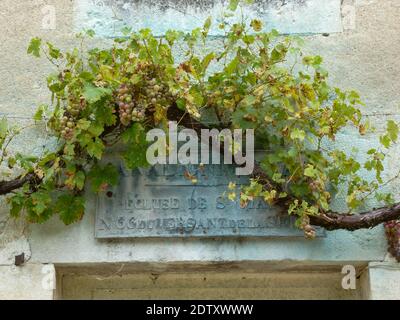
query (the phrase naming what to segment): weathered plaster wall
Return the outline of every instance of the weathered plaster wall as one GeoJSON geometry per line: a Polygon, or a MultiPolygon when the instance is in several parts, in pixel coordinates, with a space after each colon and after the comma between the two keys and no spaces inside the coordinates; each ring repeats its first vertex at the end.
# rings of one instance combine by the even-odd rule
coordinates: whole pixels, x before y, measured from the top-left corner
{"type": "Polygon", "coordinates": [[[0,300],[51,300],[54,298],[55,280],[55,269],[53,265],[29,264],[23,267],[9,266],[0,266],[0,300]]]}
{"type": "Polygon", "coordinates": [[[216,22],[212,25],[209,34],[211,36],[221,36],[225,32],[217,27],[222,19],[226,19],[231,22],[240,21],[242,16],[258,18],[265,22],[264,26],[265,30],[278,29],[282,33],[314,33],[339,32],[343,31],[340,12],[341,0],[292,0],[288,1],[276,0],[255,0],[253,5],[244,7],[233,14],[228,18],[223,16],[223,12],[230,1],[224,0],[193,0],[189,1],[183,0],[157,0],[153,1],[141,0],[120,0],[86,1],[75,2],[76,15],[75,20],[76,29],[89,28],[95,30],[97,34],[104,36],[119,34],[121,29],[126,23],[136,29],[152,28],[155,35],[163,35],[168,29],[179,29],[186,32],[203,25],[204,21],[211,15],[216,22]]]}
{"type": "MultiPolygon", "coordinates": [[[[65,227],[55,220],[44,226],[29,226],[25,229],[23,223],[7,222],[7,207],[2,205],[0,211],[0,265],[12,265],[15,255],[24,252],[30,263],[83,263],[112,261],[123,262],[214,261],[234,261],[295,260],[312,262],[323,261],[335,262],[383,260],[386,254],[386,242],[381,226],[372,230],[353,232],[329,232],[327,238],[314,241],[282,239],[237,239],[225,240],[211,239],[98,241],[94,239],[94,214],[93,201],[89,201],[87,214],[81,224],[65,227]]],[[[345,0],[342,4],[347,10],[353,8],[355,13],[355,28],[334,34],[307,36],[307,51],[320,54],[325,58],[325,65],[330,72],[333,83],[344,88],[360,90],[367,107],[363,110],[380,133],[384,128],[385,121],[389,118],[400,120],[400,83],[397,78],[400,73],[398,54],[400,47],[400,26],[397,21],[400,14],[400,2],[396,0],[345,0]]],[[[17,124],[26,125],[31,123],[30,118],[38,104],[49,102],[50,97],[47,91],[44,76],[53,69],[44,59],[34,60],[26,54],[27,45],[31,37],[38,36],[51,40],[63,48],[73,46],[76,16],[73,10],[78,0],[24,0],[20,1],[2,0],[0,4],[0,100],[0,114],[14,119],[17,124]],[[56,28],[52,30],[42,29],[44,13],[47,5],[54,5],[56,16],[56,28]]],[[[18,140],[18,148],[26,152],[40,152],[41,146],[47,142],[41,130],[30,130],[18,140]]],[[[363,151],[375,143],[370,137],[358,138],[349,130],[340,137],[338,143],[349,148],[356,146],[363,151]]],[[[392,151],[387,177],[393,175],[398,169],[397,158],[400,152],[399,146],[392,151]]],[[[393,187],[394,194],[399,194],[400,183],[393,187]]],[[[218,45],[218,40],[210,40],[209,46],[218,45]]],[[[339,198],[335,203],[340,208],[344,202],[339,198]]]]}
{"type": "Polygon", "coordinates": [[[115,274],[110,276],[65,274],[60,276],[62,290],[60,294],[65,299],[188,299],[205,299],[209,300],[226,299],[352,299],[360,299],[360,290],[342,290],[340,273],[304,273],[300,272],[292,273],[247,273],[235,272],[231,273],[221,272],[210,273],[206,272],[197,272],[195,273],[158,273],[115,274]]]}
{"type": "Polygon", "coordinates": [[[398,262],[371,262],[361,275],[360,280],[362,288],[361,296],[365,299],[378,300],[400,300],[400,268],[398,262]]]}

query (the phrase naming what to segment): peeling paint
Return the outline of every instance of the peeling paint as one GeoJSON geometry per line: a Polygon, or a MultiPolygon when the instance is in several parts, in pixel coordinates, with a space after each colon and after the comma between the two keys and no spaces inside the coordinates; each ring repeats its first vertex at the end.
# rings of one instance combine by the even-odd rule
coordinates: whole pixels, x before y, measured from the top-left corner
{"type": "Polygon", "coordinates": [[[230,17],[225,17],[224,12],[227,6],[227,0],[106,0],[79,0],[75,2],[74,25],[77,32],[83,29],[94,29],[99,36],[110,37],[118,35],[120,30],[127,26],[137,30],[150,27],[157,36],[163,35],[169,29],[175,29],[188,32],[195,28],[200,27],[210,15],[213,19],[214,23],[210,31],[210,36],[221,36],[225,32],[217,27],[224,20],[230,22],[238,22],[245,16],[245,19],[256,18],[263,21],[266,30],[277,29],[282,33],[291,34],[333,33],[342,31],[341,10],[341,0],[257,0],[251,5],[243,7],[230,17]]]}
{"type": "MultiPolygon", "coordinates": [[[[186,13],[194,9],[195,11],[200,12],[212,9],[217,6],[222,5],[226,6],[228,1],[220,0],[96,0],[92,0],[92,3],[98,6],[110,6],[118,9],[129,10],[130,6],[137,9],[144,6],[165,12],[171,9],[186,13]]],[[[267,10],[271,8],[277,9],[293,5],[297,7],[307,5],[307,0],[254,0],[254,8],[257,10],[267,10]]]]}

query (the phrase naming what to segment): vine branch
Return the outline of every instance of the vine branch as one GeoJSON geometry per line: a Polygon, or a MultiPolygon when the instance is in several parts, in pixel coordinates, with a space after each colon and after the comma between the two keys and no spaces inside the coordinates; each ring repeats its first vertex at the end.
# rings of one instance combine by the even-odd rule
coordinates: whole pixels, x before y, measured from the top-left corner
{"type": "MultiPolygon", "coordinates": [[[[341,229],[352,231],[360,229],[365,229],[372,228],[382,223],[398,219],[400,218],[400,202],[394,205],[380,208],[358,214],[342,214],[330,211],[331,212],[321,213],[317,216],[310,216],[310,223],[315,226],[318,226],[331,231],[341,229]]],[[[170,121],[177,121],[177,119],[181,119],[181,125],[193,129],[199,133],[201,132],[201,129],[208,129],[210,128],[194,119],[191,118],[189,114],[179,110],[175,105],[169,108],[167,116],[170,121]]],[[[256,179],[263,184],[263,187],[268,190],[272,188],[281,191],[279,185],[269,179],[259,164],[255,162],[255,165],[252,177],[256,179]]],[[[282,201],[274,204],[287,211],[288,208],[287,203],[289,199],[287,198],[282,201]]]]}

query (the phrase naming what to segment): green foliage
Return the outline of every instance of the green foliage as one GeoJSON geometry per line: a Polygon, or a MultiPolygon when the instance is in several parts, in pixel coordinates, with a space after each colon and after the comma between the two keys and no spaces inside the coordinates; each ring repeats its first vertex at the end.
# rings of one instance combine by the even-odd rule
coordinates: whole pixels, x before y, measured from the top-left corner
{"type": "Polygon", "coordinates": [[[0,122],[0,138],[5,138],[8,130],[8,123],[6,118],[3,118],[0,122]]]}
{"type": "Polygon", "coordinates": [[[98,192],[106,190],[108,186],[114,186],[118,183],[119,177],[119,173],[117,169],[114,165],[110,164],[103,166],[96,164],[91,169],[88,175],[91,182],[92,189],[94,192],[98,192]]]}
{"type": "Polygon", "coordinates": [[[127,168],[132,169],[143,167],[147,167],[148,163],[146,157],[147,144],[146,139],[146,133],[144,129],[141,124],[135,123],[128,129],[122,134],[122,139],[126,146],[127,150],[123,153],[123,157],[125,161],[127,168]]]}
{"type": "Polygon", "coordinates": [[[61,220],[67,225],[71,224],[80,220],[81,220],[84,214],[85,206],[85,199],[81,196],[77,196],[73,194],[62,194],[57,200],[55,207],[56,212],[58,212],[61,220]]]}
{"type": "MultiPolygon", "coordinates": [[[[24,208],[30,221],[43,222],[56,212],[67,225],[82,218],[84,210],[83,191],[88,179],[94,192],[104,192],[108,186],[117,184],[119,173],[112,164],[100,164],[108,146],[118,143],[124,145],[123,158],[127,167],[132,169],[146,166],[146,131],[156,127],[166,128],[168,109],[176,107],[201,122],[205,114],[213,113],[218,121],[215,125],[219,128],[255,128],[258,147],[268,151],[261,161],[261,166],[270,183],[266,184],[256,177],[241,191],[240,200],[243,205],[256,197],[262,197],[270,204],[284,200],[289,208],[288,213],[298,216],[298,224],[311,238],[314,234],[309,225],[309,217],[329,210],[331,201],[337,190],[345,190],[347,204],[351,212],[361,207],[369,196],[376,195],[376,200],[391,203],[392,195],[376,192],[383,183],[382,176],[387,149],[397,142],[399,129],[395,122],[389,120],[386,133],[379,138],[382,148],[368,150],[365,163],[356,161],[354,156],[339,149],[327,148],[343,130],[353,126],[362,136],[369,132],[369,124],[363,121],[360,109],[363,105],[358,93],[329,86],[328,72],[322,67],[322,57],[303,55],[300,38],[279,36],[276,30],[264,33],[262,23],[254,19],[248,24],[243,22],[229,25],[224,21],[219,27],[227,31],[221,48],[208,49],[207,36],[213,22],[208,18],[203,26],[187,34],[172,29],[162,38],[155,38],[149,29],[133,32],[128,29],[123,30],[125,37],[116,39],[109,48],[74,49],[64,52],[38,38],[32,39],[27,52],[39,58],[42,52],[57,68],[56,72],[48,76],[47,81],[52,100],[52,106],[40,106],[34,120],[44,120],[58,141],[57,149],[37,160],[19,155],[8,160],[11,165],[19,164],[27,173],[35,173],[38,179],[10,198],[12,216],[18,216],[24,208]],[[185,54],[179,60],[171,53],[178,47],[185,54]],[[363,170],[372,172],[376,178],[371,180],[363,178],[363,170]]],[[[0,149],[9,133],[7,122],[4,118],[0,123],[0,149]]],[[[79,35],[79,40],[94,36],[93,30],[79,35]]],[[[233,12],[241,1],[231,0],[229,7],[233,12]]]]}
{"type": "Polygon", "coordinates": [[[96,87],[91,84],[86,84],[84,87],[83,93],[83,97],[90,103],[95,103],[102,99],[104,97],[111,94],[113,92],[108,88],[96,87]]]}
{"type": "Polygon", "coordinates": [[[41,39],[37,38],[33,38],[30,43],[27,50],[28,54],[31,54],[35,56],[36,57],[40,57],[40,53],[41,43],[42,43],[41,39]]]}

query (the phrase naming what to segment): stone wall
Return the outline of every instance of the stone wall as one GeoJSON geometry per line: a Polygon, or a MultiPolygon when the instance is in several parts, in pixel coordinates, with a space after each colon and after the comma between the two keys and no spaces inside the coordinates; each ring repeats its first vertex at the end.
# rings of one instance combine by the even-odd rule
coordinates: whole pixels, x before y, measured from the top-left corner
{"type": "Polygon", "coordinates": [[[50,300],[54,298],[55,290],[55,272],[54,265],[46,265],[30,263],[22,267],[12,266],[0,266],[0,300],[17,300],[21,299],[28,300],[50,300]]]}
{"type": "MultiPolygon", "coordinates": [[[[8,207],[3,203],[0,208],[0,268],[5,271],[0,272],[0,297],[33,298],[37,297],[52,298],[50,291],[35,289],[39,282],[35,277],[38,272],[35,268],[45,263],[65,265],[113,262],[124,263],[138,263],[149,262],[155,265],[160,263],[255,262],[275,261],[281,263],[282,268],[291,261],[313,265],[336,264],[366,264],[370,261],[383,261],[386,255],[386,242],[382,227],[371,230],[352,232],[339,231],[329,232],[326,238],[309,241],[302,239],[252,239],[248,238],[223,240],[217,239],[184,239],[174,240],[152,239],[99,241],[94,238],[94,199],[90,198],[86,215],[81,223],[66,228],[56,218],[46,225],[25,226],[23,222],[8,221],[8,207]],[[24,272],[31,274],[26,280],[39,295],[27,295],[16,285],[12,294],[9,290],[9,280],[22,278],[24,272]],[[13,266],[15,255],[25,254],[27,266],[20,270],[13,266]]],[[[400,83],[397,78],[400,71],[398,60],[400,41],[400,26],[397,21],[400,14],[400,2],[396,0],[346,0],[342,1],[328,0],[325,8],[321,3],[320,14],[332,9],[338,16],[332,17],[332,12],[327,17],[340,25],[332,26],[331,20],[319,21],[316,30],[303,25],[299,29],[307,41],[307,52],[323,55],[326,67],[329,71],[333,83],[345,89],[359,90],[367,106],[362,111],[376,127],[378,133],[383,131],[388,118],[400,121],[400,83]],[[333,3],[340,3],[336,11],[333,3]]],[[[23,126],[31,124],[31,117],[37,105],[50,102],[44,77],[53,67],[43,59],[35,60],[26,54],[27,45],[32,37],[37,36],[50,40],[62,48],[67,48],[75,44],[74,34],[79,27],[94,21],[80,19],[81,8],[94,2],[87,0],[23,0],[19,1],[1,0],[0,5],[0,111],[0,116],[4,115],[23,126]],[[56,20],[52,21],[54,12],[56,20]]],[[[17,141],[17,148],[27,153],[40,151],[47,138],[42,129],[27,130],[17,141]]],[[[349,149],[356,145],[362,152],[377,142],[370,137],[355,138],[350,130],[340,136],[337,143],[349,149]]],[[[400,152],[398,145],[392,152],[385,177],[389,177],[398,171],[397,156],[400,152]]],[[[302,20],[297,9],[288,12],[294,21],[302,20]]],[[[210,39],[209,46],[218,45],[220,39],[210,39]]],[[[343,204],[343,199],[338,198],[335,204],[339,209],[343,204]]],[[[136,11],[138,20],[146,20],[140,11],[136,11]]],[[[400,183],[391,190],[399,195],[400,183]]],[[[279,22],[279,9],[274,20],[279,22]]],[[[383,277],[384,273],[372,276],[383,277]]]]}

